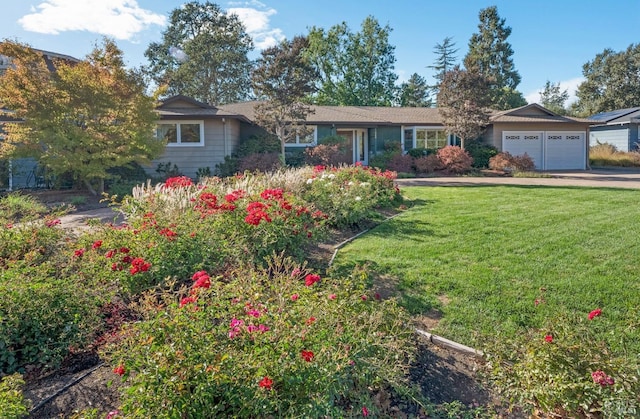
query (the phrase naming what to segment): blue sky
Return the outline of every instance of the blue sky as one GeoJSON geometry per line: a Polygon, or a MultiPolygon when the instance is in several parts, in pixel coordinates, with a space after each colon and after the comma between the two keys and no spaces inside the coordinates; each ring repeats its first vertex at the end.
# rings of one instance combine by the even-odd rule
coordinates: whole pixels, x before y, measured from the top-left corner
{"type": "MultiPolygon", "coordinates": [[[[469,39],[477,30],[479,9],[496,4],[500,15],[513,30],[509,39],[514,51],[514,63],[523,80],[517,88],[531,101],[537,100],[537,93],[547,81],[558,82],[572,93],[582,77],[582,65],[607,48],[619,51],[640,40],[636,30],[640,21],[640,0],[537,0],[532,2],[519,0],[485,1],[481,0],[321,0],[216,1],[224,9],[237,13],[245,23],[248,31],[254,38],[258,51],[280,39],[306,33],[311,26],[328,28],[345,20],[353,32],[358,30],[362,21],[371,14],[383,25],[392,27],[390,41],[395,47],[396,62],[395,69],[402,81],[416,72],[431,82],[433,73],[428,67],[434,62],[433,46],[448,36],[454,37],[460,61],[466,53],[469,39]]],[[[0,16],[0,38],[16,39],[37,48],[83,58],[104,35],[114,38],[124,53],[126,62],[132,67],[146,63],[144,52],[150,42],[159,41],[171,11],[185,2],[174,0],[21,0],[2,5],[3,12],[0,16]]]]}

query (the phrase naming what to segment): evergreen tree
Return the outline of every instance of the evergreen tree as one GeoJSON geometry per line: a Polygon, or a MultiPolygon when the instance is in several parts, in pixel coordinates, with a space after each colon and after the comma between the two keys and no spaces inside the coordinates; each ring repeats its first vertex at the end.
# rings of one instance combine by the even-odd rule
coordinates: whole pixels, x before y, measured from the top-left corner
{"type": "Polygon", "coordinates": [[[434,79],[436,80],[435,85],[431,87],[433,93],[437,96],[440,84],[442,83],[445,73],[453,68],[457,60],[457,56],[455,55],[459,49],[455,47],[455,43],[451,37],[446,37],[442,42],[436,44],[433,51],[436,55],[436,59],[433,66],[427,66],[435,71],[434,79]]]}
{"type": "Polygon", "coordinates": [[[400,90],[399,105],[405,107],[431,107],[433,104],[428,92],[429,88],[425,79],[416,73],[413,73],[407,82],[402,83],[400,90]]]}
{"type": "Polygon", "coordinates": [[[496,5],[480,10],[479,16],[480,22],[478,26],[478,33],[473,34],[469,42],[469,50],[464,59],[464,64],[467,70],[479,73],[489,81],[490,85],[491,106],[495,109],[503,110],[526,105],[526,100],[516,89],[522,79],[515,68],[512,58],[513,52],[511,45],[507,40],[512,31],[511,27],[505,25],[505,19],[500,18],[496,5]]]}
{"type": "Polygon", "coordinates": [[[167,95],[183,94],[212,105],[222,104],[240,101],[246,99],[250,92],[250,76],[252,65],[247,55],[253,48],[253,43],[245,28],[236,15],[227,15],[215,3],[191,1],[172,11],[169,25],[163,34],[162,42],[150,44],[145,53],[149,63],[146,72],[157,85],[166,86],[167,95]]]}
{"type": "Polygon", "coordinates": [[[258,97],[265,101],[255,106],[256,122],[268,132],[277,136],[281,144],[281,160],[285,165],[285,144],[293,140],[298,136],[303,136],[308,134],[305,123],[308,114],[312,112],[311,107],[303,100],[314,91],[314,83],[317,77],[316,71],[308,62],[303,52],[308,46],[308,40],[303,37],[296,37],[291,41],[284,41],[279,45],[263,50],[252,77],[253,88],[258,97]]]}
{"type": "Polygon", "coordinates": [[[561,91],[559,82],[554,84],[547,80],[542,91],[539,92],[540,96],[540,104],[546,108],[558,114],[563,115],[567,113],[565,109],[565,103],[569,97],[568,90],[561,91]]]}
{"type": "Polygon", "coordinates": [[[95,195],[104,191],[104,180],[109,178],[108,169],[125,166],[132,162],[147,163],[164,151],[164,143],[156,139],[153,134],[157,117],[154,98],[145,95],[146,88],[140,76],[133,71],[125,69],[121,51],[112,40],[106,39],[101,47],[97,47],[86,59],[77,63],[54,59],[55,72],[50,71],[41,54],[25,45],[7,41],[0,44],[0,54],[11,58],[12,65],[0,79],[0,106],[11,110],[14,116],[24,122],[4,124],[6,135],[0,146],[0,158],[33,157],[54,175],[72,174],[75,180],[83,184],[95,195]]]}
{"type": "Polygon", "coordinates": [[[319,75],[317,86],[317,93],[311,98],[315,103],[326,105],[383,106],[390,106],[396,96],[396,84],[397,76],[394,71],[395,55],[395,47],[388,43],[391,29],[388,25],[382,27],[374,17],[369,16],[362,23],[360,32],[352,33],[344,22],[331,28],[327,31],[321,28],[312,27],[308,36],[309,44],[307,56],[319,75]]]}

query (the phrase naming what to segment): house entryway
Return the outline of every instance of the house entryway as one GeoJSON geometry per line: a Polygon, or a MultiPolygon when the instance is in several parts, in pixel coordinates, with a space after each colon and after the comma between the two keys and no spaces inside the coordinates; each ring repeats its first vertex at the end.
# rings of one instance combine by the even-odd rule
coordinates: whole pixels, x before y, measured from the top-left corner
{"type": "Polygon", "coordinates": [[[364,129],[340,129],[336,131],[336,135],[341,136],[347,140],[347,149],[352,153],[353,163],[361,163],[364,165],[368,165],[368,144],[367,131],[364,129]]]}

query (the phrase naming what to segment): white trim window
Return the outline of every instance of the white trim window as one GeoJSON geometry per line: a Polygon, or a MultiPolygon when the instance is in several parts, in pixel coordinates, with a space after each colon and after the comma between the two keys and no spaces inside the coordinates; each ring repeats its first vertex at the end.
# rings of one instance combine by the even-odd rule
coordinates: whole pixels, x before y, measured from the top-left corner
{"type": "Polygon", "coordinates": [[[405,152],[412,148],[418,148],[432,150],[434,151],[445,147],[450,144],[450,137],[442,127],[405,127],[403,131],[404,149],[405,152]]]}
{"type": "Polygon", "coordinates": [[[157,139],[166,140],[167,146],[174,147],[185,147],[204,146],[204,121],[200,120],[183,120],[179,121],[162,121],[157,124],[156,133],[157,139]]]}
{"type": "Polygon", "coordinates": [[[287,140],[285,143],[286,146],[292,146],[301,147],[312,146],[317,144],[317,126],[307,125],[308,134],[304,136],[296,135],[295,141],[293,138],[287,140]]]}

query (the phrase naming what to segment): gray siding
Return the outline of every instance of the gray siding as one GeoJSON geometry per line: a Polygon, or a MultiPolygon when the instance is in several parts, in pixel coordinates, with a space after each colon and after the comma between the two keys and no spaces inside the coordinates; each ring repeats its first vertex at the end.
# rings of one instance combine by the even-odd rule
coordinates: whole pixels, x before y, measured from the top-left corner
{"type": "Polygon", "coordinates": [[[384,146],[386,142],[395,142],[400,143],[402,136],[402,128],[399,126],[386,126],[382,127],[378,127],[369,130],[369,154],[372,155],[378,154],[384,151],[384,146]]]}
{"type": "Polygon", "coordinates": [[[167,146],[162,156],[152,162],[152,166],[147,168],[147,173],[152,176],[158,176],[156,169],[160,163],[171,163],[172,167],[175,164],[183,175],[196,179],[197,169],[209,167],[212,172],[217,164],[224,161],[224,156],[232,153],[238,145],[240,140],[240,129],[238,121],[234,119],[227,119],[224,124],[221,119],[204,121],[204,146],[167,146]]]}
{"type": "Polygon", "coordinates": [[[630,130],[625,127],[592,127],[590,131],[589,140],[589,146],[594,146],[600,143],[607,143],[616,147],[618,151],[626,152],[631,150],[629,149],[630,141],[630,130]]]}

